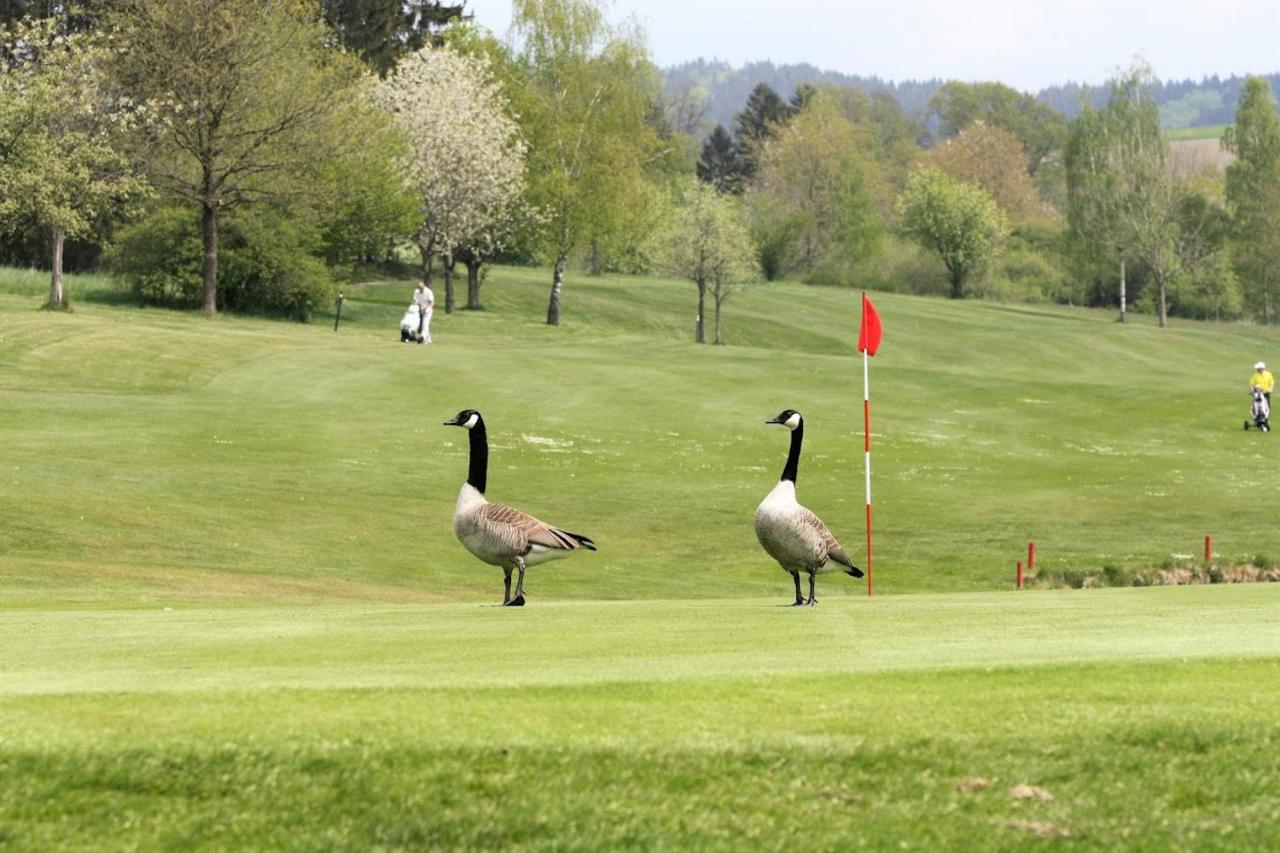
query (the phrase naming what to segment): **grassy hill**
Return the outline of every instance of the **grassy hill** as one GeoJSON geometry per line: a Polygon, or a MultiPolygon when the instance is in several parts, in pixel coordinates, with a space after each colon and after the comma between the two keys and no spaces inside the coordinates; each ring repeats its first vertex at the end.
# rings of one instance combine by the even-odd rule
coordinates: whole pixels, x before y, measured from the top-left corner
{"type": "MultiPolygon", "coordinates": [[[[484,289],[487,311],[436,315],[434,347],[400,345],[396,326],[412,285],[380,282],[351,288],[340,332],[323,319],[308,325],[120,307],[79,297],[72,315],[36,311],[43,282],[13,282],[0,295],[0,389],[7,415],[0,427],[8,468],[0,509],[13,522],[0,531],[0,565],[9,603],[62,601],[487,600],[498,590],[498,572],[474,563],[453,538],[449,518],[467,464],[464,435],[439,424],[464,406],[484,411],[493,443],[490,493],[599,540],[601,552],[535,570],[534,596],[616,598],[785,594],[786,577],[760,553],[750,526],[754,507],[776,479],[786,452],[786,432],[762,422],[786,406],[804,412],[809,426],[799,484],[801,498],[823,516],[855,555],[862,552],[861,365],[856,353],[856,294],[789,284],[756,287],[728,305],[726,347],[692,345],[693,286],[653,279],[571,278],[561,328],[540,323],[547,276],[535,270],[497,269],[484,289]]],[[[1209,533],[1228,562],[1280,555],[1280,537],[1264,495],[1272,479],[1270,437],[1242,432],[1249,367],[1257,358],[1275,360],[1275,334],[1254,326],[1181,323],[1160,331],[1142,316],[1122,327],[1107,312],[876,295],[887,335],[872,368],[878,590],[891,593],[1002,588],[1032,538],[1045,568],[1148,567],[1199,551],[1209,533]]],[[[836,581],[831,592],[859,592],[836,581]]]]}
{"type": "Polygon", "coordinates": [[[781,471],[788,435],[763,420],[790,406],[808,419],[799,492],[862,560],[861,377],[854,292],[786,284],[755,287],[729,305],[727,347],[692,345],[693,286],[656,279],[570,277],[561,328],[543,326],[544,271],[496,268],[484,290],[488,311],[437,316],[433,347],[399,345],[396,328],[412,283],[380,282],[349,288],[342,329],[126,307],[99,278],[72,280],[73,314],[41,312],[43,277],[0,270],[0,849],[616,849],[938,848],[1253,849],[1280,836],[1280,724],[1275,720],[1280,584],[1012,592],[1013,565],[1033,537],[1047,571],[1191,564],[1210,533],[1223,563],[1270,563],[1280,549],[1271,506],[1273,436],[1242,431],[1250,364],[1275,359],[1275,333],[1250,325],[1115,323],[1108,312],[875,295],[886,337],[872,368],[877,536],[875,599],[847,576],[823,576],[817,609],[786,609],[791,583],[755,544],[751,513],[781,471]],[[530,570],[526,609],[500,609],[501,573],[474,561],[453,538],[449,518],[467,466],[464,435],[439,424],[465,406],[484,411],[492,443],[490,494],[596,538],[602,550],[530,570]]]}

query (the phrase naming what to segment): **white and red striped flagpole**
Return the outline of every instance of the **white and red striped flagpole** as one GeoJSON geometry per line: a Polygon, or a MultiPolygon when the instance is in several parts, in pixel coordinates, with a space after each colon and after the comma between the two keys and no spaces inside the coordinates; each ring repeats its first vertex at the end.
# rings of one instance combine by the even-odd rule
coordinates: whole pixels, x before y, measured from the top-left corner
{"type": "Polygon", "coordinates": [[[867,561],[866,573],[868,598],[872,596],[873,591],[872,558],[872,506],[871,483],[871,454],[869,404],[869,356],[864,348],[863,352],[864,396],[864,467],[865,473],[867,561]]]}
{"type": "Polygon", "coordinates": [[[864,399],[864,455],[866,502],[866,526],[867,548],[866,571],[868,598],[873,595],[872,564],[872,515],[870,415],[869,390],[869,359],[876,354],[881,341],[882,329],[878,314],[864,291],[862,295],[862,315],[860,321],[858,349],[863,355],[864,399]]]}

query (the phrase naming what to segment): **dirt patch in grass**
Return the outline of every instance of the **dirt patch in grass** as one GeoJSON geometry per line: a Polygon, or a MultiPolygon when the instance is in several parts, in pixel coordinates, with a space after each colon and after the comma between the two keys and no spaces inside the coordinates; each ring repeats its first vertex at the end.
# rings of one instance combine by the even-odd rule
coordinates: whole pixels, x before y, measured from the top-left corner
{"type": "Polygon", "coordinates": [[[1046,839],[1051,838],[1067,838],[1072,836],[1070,830],[1047,821],[1011,820],[1007,825],[1012,829],[1029,832],[1038,838],[1046,839]]]}
{"type": "Polygon", "coordinates": [[[1049,791],[1039,786],[1024,784],[1013,786],[1008,793],[1011,798],[1021,800],[1032,799],[1042,801],[1051,801],[1055,798],[1049,791]]]}

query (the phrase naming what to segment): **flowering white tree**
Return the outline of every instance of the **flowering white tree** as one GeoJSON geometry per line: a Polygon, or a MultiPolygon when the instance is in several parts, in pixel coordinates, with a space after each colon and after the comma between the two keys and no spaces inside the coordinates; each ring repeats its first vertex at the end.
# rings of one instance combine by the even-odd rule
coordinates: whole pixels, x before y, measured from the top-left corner
{"type": "Polygon", "coordinates": [[[508,113],[506,100],[484,57],[464,55],[448,47],[424,48],[405,58],[388,78],[374,88],[375,99],[390,113],[409,138],[407,179],[421,197],[422,223],[416,238],[427,277],[431,277],[435,255],[443,255],[446,272],[446,313],[455,309],[451,270],[456,253],[463,252],[470,271],[474,256],[482,257],[498,249],[508,230],[524,187],[524,143],[515,120],[508,113]]]}

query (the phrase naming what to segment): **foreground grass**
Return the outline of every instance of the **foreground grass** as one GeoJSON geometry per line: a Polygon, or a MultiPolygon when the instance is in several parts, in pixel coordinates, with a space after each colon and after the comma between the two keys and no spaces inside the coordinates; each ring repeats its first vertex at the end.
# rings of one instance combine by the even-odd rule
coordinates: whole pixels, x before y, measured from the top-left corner
{"type": "Polygon", "coordinates": [[[486,311],[437,316],[433,348],[394,342],[410,284],[385,281],[351,289],[342,331],[235,317],[210,318],[117,305],[109,282],[71,280],[72,314],[41,312],[39,282],[0,275],[0,702],[0,848],[489,848],[1022,848],[1030,841],[1095,848],[1263,848],[1280,836],[1277,586],[1003,593],[1031,537],[1044,567],[1155,566],[1213,534],[1224,561],[1269,561],[1280,549],[1270,505],[1270,437],[1242,431],[1244,376],[1276,343],[1272,331],[1237,325],[1116,326],[1107,313],[877,296],[887,335],[873,368],[878,528],[875,600],[848,577],[823,577],[817,610],[783,609],[791,584],[753,542],[750,515],[781,467],[786,435],[760,422],[788,405],[809,419],[800,491],[858,554],[861,534],[860,410],[853,293],[788,285],[754,288],[729,305],[730,348],[691,346],[692,288],[662,279],[570,280],[561,328],[541,325],[545,272],[499,268],[485,286],[486,311]],[[480,607],[500,596],[500,573],[475,563],[452,538],[449,520],[465,467],[464,441],[438,423],[464,406],[483,409],[492,427],[492,494],[595,537],[603,550],[531,572],[528,609],[480,607]]]}
{"type": "Polygon", "coordinates": [[[686,848],[912,846],[1012,849],[1036,837],[1103,848],[1262,847],[1280,831],[1280,723],[1274,717],[1280,635],[1270,586],[892,597],[794,610],[755,600],[548,605],[516,611],[460,605],[24,613],[0,617],[7,638],[21,637],[0,670],[0,836],[19,849],[54,846],[455,847],[595,848],[625,846],[686,848]]]}

